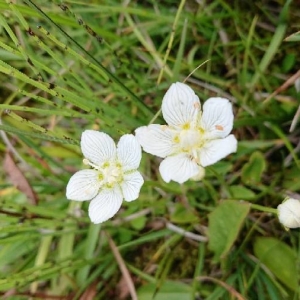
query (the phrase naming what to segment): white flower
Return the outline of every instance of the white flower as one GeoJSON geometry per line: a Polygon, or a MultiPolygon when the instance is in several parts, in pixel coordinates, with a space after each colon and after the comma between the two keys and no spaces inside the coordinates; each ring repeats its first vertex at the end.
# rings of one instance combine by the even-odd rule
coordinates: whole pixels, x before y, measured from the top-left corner
{"type": "Polygon", "coordinates": [[[295,228],[300,227],[300,200],[295,199],[291,198],[287,198],[284,202],[277,207],[278,211],[278,216],[280,223],[282,223],[285,227],[290,228],[295,228]]]}
{"type": "Polygon", "coordinates": [[[140,189],[144,182],[141,174],[137,171],[141,158],[141,148],[135,136],[129,134],[122,136],[117,146],[111,137],[105,133],[91,130],[87,130],[82,133],[81,142],[81,148],[85,159],[82,161],[93,168],[76,172],[70,179],[66,191],[67,199],[79,201],[92,200],[89,206],[89,217],[93,223],[102,223],[115,215],[121,206],[123,199],[129,202],[137,199],[139,195],[140,189]]]}
{"type": "Polygon", "coordinates": [[[195,176],[200,180],[199,174],[204,174],[203,167],[213,164],[231,153],[236,152],[237,146],[237,141],[234,135],[229,135],[233,126],[233,115],[231,103],[226,99],[217,97],[208,99],[204,104],[202,113],[200,102],[198,97],[190,87],[182,83],[177,82],[171,86],[164,96],[162,103],[162,114],[168,125],[160,125],[154,124],[136,129],[136,136],[144,151],[165,159],[161,162],[159,170],[163,179],[167,182],[171,180],[182,183],[195,176]]]}

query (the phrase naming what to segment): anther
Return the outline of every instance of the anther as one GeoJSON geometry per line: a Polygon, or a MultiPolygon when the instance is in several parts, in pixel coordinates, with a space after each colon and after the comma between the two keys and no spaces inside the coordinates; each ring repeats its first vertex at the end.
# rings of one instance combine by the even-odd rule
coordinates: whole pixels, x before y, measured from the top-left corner
{"type": "Polygon", "coordinates": [[[88,159],[84,158],[83,161],[84,166],[85,165],[89,165],[90,163],[88,159]]]}

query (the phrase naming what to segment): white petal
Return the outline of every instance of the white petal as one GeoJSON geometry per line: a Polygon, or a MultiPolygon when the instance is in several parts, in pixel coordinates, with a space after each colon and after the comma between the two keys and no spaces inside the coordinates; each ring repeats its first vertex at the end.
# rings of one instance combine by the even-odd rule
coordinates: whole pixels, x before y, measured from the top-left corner
{"type": "Polygon", "coordinates": [[[82,133],[81,140],[81,147],[83,155],[90,161],[97,165],[101,165],[109,160],[114,160],[116,156],[116,147],[115,143],[111,137],[105,133],[97,131],[91,130],[87,130],[82,133]]]}
{"type": "Polygon", "coordinates": [[[172,180],[178,182],[178,183],[182,183],[193,177],[197,175],[199,171],[199,167],[196,162],[195,162],[186,154],[180,154],[168,157],[161,162],[159,169],[161,175],[164,181],[168,183],[172,180]]]}
{"type": "Polygon", "coordinates": [[[300,200],[290,198],[278,206],[278,217],[280,222],[286,227],[291,228],[295,228],[300,227],[300,200]]]}
{"type": "Polygon", "coordinates": [[[171,130],[166,125],[162,125],[152,124],[152,125],[140,127],[135,130],[136,137],[138,141],[143,148],[144,151],[153,155],[164,158],[172,153],[172,149],[174,145],[173,140],[173,135],[171,130]]]}
{"type": "Polygon", "coordinates": [[[121,191],[117,185],[114,189],[105,189],[100,192],[99,195],[92,200],[89,206],[89,216],[92,222],[96,224],[106,221],[112,217],[117,213],[121,206],[123,197],[121,191]]]}
{"type": "Polygon", "coordinates": [[[222,138],[226,137],[231,131],[233,126],[233,120],[234,118],[232,110],[232,105],[227,99],[223,98],[210,98],[204,103],[203,108],[203,113],[200,121],[200,125],[205,131],[205,137],[209,139],[213,139],[222,138]]]}
{"type": "Polygon", "coordinates": [[[66,190],[66,195],[67,199],[81,201],[90,200],[96,196],[99,190],[99,185],[98,172],[94,170],[86,169],[88,170],[82,170],[75,173],[70,179],[67,185],[66,190]]]}
{"type": "Polygon", "coordinates": [[[214,164],[215,163],[230,154],[237,151],[237,141],[234,135],[229,135],[229,136],[223,139],[219,139],[208,141],[198,152],[200,163],[203,167],[214,164]]]}
{"type": "Polygon", "coordinates": [[[164,118],[169,125],[176,126],[182,126],[186,124],[190,124],[191,122],[195,122],[200,111],[200,102],[198,96],[194,92],[188,85],[178,82],[171,85],[164,97],[162,103],[162,113],[164,118]]]}
{"type": "Polygon", "coordinates": [[[121,187],[123,194],[125,200],[129,202],[135,200],[139,197],[139,193],[142,186],[144,182],[142,175],[138,172],[137,171],[132,173],[126,174],[124,176],[124,181],[122,182],[121,187]]]}
{"type": "Polygon", "coordinates": [[[141,159],[141,147],[135,136],[131,134],[126,134],[121,137],[119,142],[117,146],[117,155],[119,160],[122,165],[123,169],[123,171],[136,170],[139,166],[141,159]]]}

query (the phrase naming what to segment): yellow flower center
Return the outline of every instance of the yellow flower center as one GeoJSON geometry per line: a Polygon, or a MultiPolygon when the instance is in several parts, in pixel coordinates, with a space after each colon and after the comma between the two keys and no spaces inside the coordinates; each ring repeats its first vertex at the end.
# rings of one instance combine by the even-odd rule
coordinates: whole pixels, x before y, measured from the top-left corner
{"type": "Polygon", "coordinates": [[[190,129],[188,126],[187,129],[185,129],[181,130],[178,134],[174,136],[173,141],[175,143],[179,146],[180,151],[183,152],[187,153],[194,159],[198,162],[198,158],[197,151],[198,150],[203,147],[205,143],[205,139],[203,138],[204,132],[204,130],[200,128],[190,129]]]}
{"type": "Polygon", "coordinates": [[[122,174],[120,166],[113,164],[112,164],[105,167],[100,171],[102,171],[103,179],[103,184],[108,185],[106,186],[111,187],[116,183],[120,182],[122,178],[122,174]]]}
{"type": "Polygon", "coordinates": [[[116,162],[106,162],[101,166],[94,164],[87,159],[84,159],[83,162],[84,164],[89,165],[99,172],[98,175],[99,185],[101,186],[105,185],[106,187],[111,188],[117,183],[119,183],[123,180],[123,176],[122,167],[120,163],[116,162]]]}
{"type": "Polygon", "coordinates": [[[181,131],[179,136],[180,142],[181,148],[182,146],[183,151],[188,152],[195,148],[198,148],[201,143],[201,133],[197,130],[184,130],[182,131],[181,131]]]}

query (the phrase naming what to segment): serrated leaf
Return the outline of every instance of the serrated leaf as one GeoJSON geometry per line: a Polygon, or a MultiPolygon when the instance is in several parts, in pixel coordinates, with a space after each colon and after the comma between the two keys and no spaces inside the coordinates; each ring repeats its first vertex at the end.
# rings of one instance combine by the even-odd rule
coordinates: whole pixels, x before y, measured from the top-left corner
{"type": "Polygon", "coordinates": [[[190,300],[191,298],[191,287],[188,285],[184,284],[180,282],[170,281],[166,281],[161,287],[157,287],[156,284],[152,283],[145,285],[142,286],[138,291],[138,299],[141,300],[171,300],[169,299],[176,300],[190,300]]]}
{"type": "Polygon", "coordinates": [[[260,237],[255,240],[254,247],[254,252],[258,259],[266,266],[271,270],[274,275],[287,286],[296,292],[298,288],[298,284],[297,277],[298,279],[297,264],[297,253],[287,245],[279,240],[271,237],[260,237]]]}
{"type": "Polygon", "coordinates": [[[209,247],[214,253],[214,261],[218,261],[226,256],[237,238],[244,221],[248,214],[251,206],[247,203],[240,202],[232,200],[227,200],[222,202],[218,205],[213,212],[209,214],[209,224],[208,229],[209,243],[209,247]]]}
{"type": "Polygon", "coordinates": [[[242,181],[246,184],[255,185],[260,183],[262,175],[266,168],[266,164],[265,159],[262,153],[258,151],[255,151],[251,156],[249,162],[244,165],[242,169],[242,181]]]}

